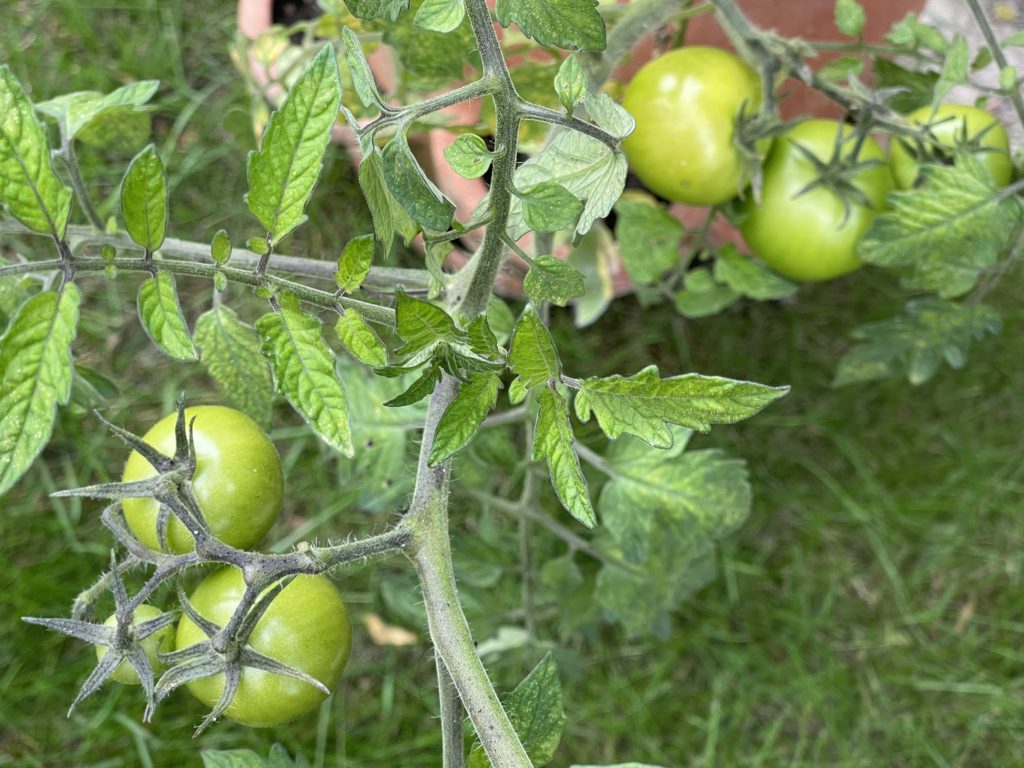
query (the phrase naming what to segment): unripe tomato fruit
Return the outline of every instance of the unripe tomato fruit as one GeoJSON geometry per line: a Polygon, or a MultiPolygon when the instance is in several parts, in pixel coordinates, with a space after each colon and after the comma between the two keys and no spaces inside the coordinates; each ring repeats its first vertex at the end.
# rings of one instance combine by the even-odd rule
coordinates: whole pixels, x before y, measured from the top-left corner
{"type": "Polygon", "coordinates": [[[862,265],[856,253],[858,243],[877,213],[882,210],[893,183],[884,152],[877,142],[867,137],[856,158],[860,161],[880,161],[879,165],[857,171],[848,179],[869,202],[869,206],[850,198],[847,206],[836,192],[824,186],[802,191],[819,178],[818,168],[796,146],[801,146],[823,162],[832,157],[839,129],[845,140],[842,146],[843,157],[848,159],[856,147],[852,128],[827,119],[801,122],[776,141],[764,165],[760,204],[748,197],[741,208],[745,214],[738,227],[754,253],[780,274],[799,281],[828,280],[856,270],[862,265]]]}
{"type": "MultiPolygon", "coordinates": [[[[163,666],[158,657],[158,652],[168,653],[174,649],[174,630],[172,625],[168,625],[141,640],[141,644],[153,670],[157,675],[163,666]]],[[[129,661],[124,659],[110,676],[110,679],[123,684],[138,685],[140,681],[138,674],[129,661]]],[[[133,626],[158,617],[163,613],[158,608],[144,603],[138,606],[133,612],[133,626]]],[[[108,652],[108,647],[96,645],[97,660],[101,662],[108,652]]],[[[116,628],[117,624],[116,614],[111,614],[104,622],[104,626],[116,628]]]]}
{"type": "MultiPolygon", "coordinates": [[[[196,499],[212,532],[225,543],[238,548],[250,548],[264,537],[272,526],[280,510],[283,496],[283,476],[279,457],[272,443],[253,420],[240,411],[220,406],[197,406],[185,410],[186,425],[195,416],[194,431],[196,466],[191,482],[196,499]]],[[[154,550],[160,550],[157,528],[158,503],[152,498],[124,499],[123,510],[129,528],[142,543],[154,550]]],[[[175,453],[175,412],[157,422],[142,438],[168,457],[175,453]]],[[[166,533],[170,552],[181,554],[194,549],[193,536],[173,514],[166,533]]],[[[125,483],[155,476],[156,471],[141,455],[133,451],[126,463],[122,479],[125,483]]]]}
{"type": "MultiPolygon", "coordinates": [[[[971,153],[984,166],[997,186],[1002,187],[1009,183],[1012,173],[1012,165],[1009,154],[1009,142],[1005,129],[994,116],[984,110],[970,106],[957,104],[942,104],[933,112],[931,107],[923,107],[908,114],[907,118],[913,123],[928,127],[930,134],[944,147],[954,148],[960,145],[977,146],[971,153]]],[[[923,150],[926,154],[930,147],[917,148],[903,140],[894,138],[891,150],[891,161],[894,179],[898,189],[909,189],[917,179],[919,166],[915,153],[923,150]]]]}
{"type": "Polygon", "coordinates": [[[637,72],[627,87],[622,104],[635,117],[636,129],[622,144],[632,170],[649,189],[668,200],[696,205],[714,205],[733,199],[745,183],[744,162],[733,142],[737,120],[741,114],[754,115],[761,104],[761,82],[757,73],[744,62],[729,52],[714,47],[692,46],[671,51],[649,62],[637,72]]]}
{"type": "MultiPolygon", "coordinates": [[[[333,690],[348,659],[351,642],[351,629],[345,605],[340,594],[328,578],[322,576],[301,575],[294,578],[274,599],[248,638],[248,645],[254,650],[311,676],[333,690]]],[[[231,719],[251,727],[268,727],[288,722],[316,708],[325,698],[323,693],[304,681],[250,667],[244,669],[238,688],[226,714],[231,719]]],[[[229,567],[215,572],[200,583],[189,599],[199,614],[221,626],[228,622],[246,589],[240,569],[229,567]]],[[[207,706],[214,707],[223,691],[224,676],[219,674],[187,683],[188,690],[207,706]]],[[[177,627],[176,648],[181,650],[206,640],[208,636],[184,614],[177,627]]]]}

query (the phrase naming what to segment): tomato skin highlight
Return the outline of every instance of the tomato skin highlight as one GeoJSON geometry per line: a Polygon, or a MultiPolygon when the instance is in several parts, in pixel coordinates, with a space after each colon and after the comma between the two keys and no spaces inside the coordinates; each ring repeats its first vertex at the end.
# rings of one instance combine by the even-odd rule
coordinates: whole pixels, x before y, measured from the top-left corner
{"type": "MultiPolygon", "coordinates": [[[[879,211],[884,210],[886,197],[894,185],[884,151],[870,136],[865,140],[858,155],[858,161],[879,161],[878,165],[858,171],[851,181],[869,203],[869,207],[851,198],[847,209],[837,193],[823,186],[800,193],[820,176],[813,163],[794,145],[799,144],[823,162],[832,156],[838,131],[842,129],[844,138],[851,136],[853,128],[828,120],[808,120],[797,125],[775,142],[763,169],[763,185],[759,204],[749,196],[741,208],[744,215],[739,224],[740,231],[755,254],[777,272],[797,281],[819,281],[832,279],[854,271],[863,265],[857,256],[857,245],[879,211]]],[[[844,159],[854,152],[855,139],[849,138],[843,144],[844,159]]]]}
{"type": "MultiPolygon", "coordinates": [[[[1003,187],[1010,183],[1013,169],[1009,153],[1009,142],[1005,129],[995,116],[982,109],[965,105],[947,103],[941,105],[933,112],[932,107],[924,107],[907,114],[909,122],[928,127],[931,134],[944,147],[954,148],[965,139],[970,142],[983,133],[978,141],[981,151],[973,151],[973,155],[987,170],[997,187],[1003,187]]],[[[913,153],[919,149],[894,136],[891,148],[891,162],[895,183],[900,190],[912,187],[918,177],[919,163],[913,153]]]]}
{"type": "MultiPolygon", "coordinates": [[[[174,630],[173,625],[168,625],[140,641],[152,668],[154,675],[159,676],[164,664],[158,659],[158,652],[168,652],[174,649],[174,630]]],[[[137,672],[128,660],[124,658],[110,676],[110,679],[122,684],[139,685],[141,681],[137,672]]],[[[133,611],[133,625],[156,618],[162,614],[161,610],[144,602],[133,611]]],[[[97,645],[96,650],[97,661],[101,661],[107,654],[109,649],[105,646],[97,645]]],[[[116,614],[112,614],[103,622],[106,627],[116,628],[117,624],[116,614]]]]}
{"type": "Polygon", "coordinates": [[[761,104],[761,81],[757,73],[741,59],[722,49],[704,46],[692,46],[674,50],[653,60],[640,69],[628,84],[622,104],[636,119],[636,130],[622,142],[632,170],[649,189],[667,200],[695,205],[716,205],[736,197],[745,181],[744,162],[733,142],[737,120],[741,114],[754,115],[761,104]]]}
{"type": "MultiPolygon", "coordinates": [[[[248,645],[256,651],[312,676],[333,691],[347,662],[351,646],[351,629],[346,608],[340,593],[326,576],[300,575],[294,578],[274,599],[249,636],[248,645]]],[[[323,693],[304,681],[254,668],[245,668],[226,717],[252,727],[268,727],[286,723],[316,708],[326,698],[323,693]]],[[[190,601],[199,614],[221,626],[227,623],[244,593],[246,587],[240,570],[230,566],[215,572],[200,583],[190,597],[190,601]]],[[[223,691],[224,676],[219,674],[187,683],[187,689],[206,706],[214,707],[223,691]]],[[[184,614],[177,627],[175,648],[181,650],[206,640],[208,636],[184,614]]]]}
{"type": "MultiPolygon", "coordinates": [[[[273,445],[257,424],[242,412],[222,406],[199,406],[185,409],[186,424],[195,417],[193,431],[196,449],[196,467],[192,480],[194,493],[208,525],[217,537],[229,545],[243,549],[253,546],[263,538],[273,525],[281,508],[284,480],[279,457],[273,445]]],[[[125,499],[122,506],[126,521],[133,534],[150,549],[160,550],[156,524],[159,504],[152,498],[125,499]]],[[[171,413],[156,423],[142,438],[167,456],[174,455],[176,413],[171,413]]],[[[193,537],[179,520],[172,516],[168,524],[167,538],[170,551],[179,555],[194,549],[193,537]]],[[[133,451],[126,462],[122,480],[128,482],[153,477],[157,472],[141,455],[133,451]]]]}

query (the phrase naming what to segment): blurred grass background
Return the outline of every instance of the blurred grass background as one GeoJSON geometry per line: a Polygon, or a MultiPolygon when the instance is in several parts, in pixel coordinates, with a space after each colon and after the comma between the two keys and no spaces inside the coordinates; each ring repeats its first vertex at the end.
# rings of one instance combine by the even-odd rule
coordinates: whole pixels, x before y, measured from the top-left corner
{"type": "MultiPolygon", "coordinates": [[[[692,370],[793,386],[791,396],[750,422],[695,441],[728,448],[749,461],[756,496],[751,519],[720,550],[721,577],[677,615],[670,641],[627,641],[615,631],[575,646],[580,664],[563,678],[570,722],[555,764],[639,761],[667,766],[1003,766],[1024,764],[1024,527],[1021,522],[1024,441],[1024,349],[1019,268],[1005,277],[994,303],[1011,309],[1003,335],[976,350],[966,371],[943,370],[932,383],[913,391],[899,381],[833,392],[828,385],[848,328],[897,313],[902,298],[886,276],[865,272],[835,283],[807,288],[786,305],[744,305],[717,318],[685,323],[668,306],[642,312],[631,299],[617,303],[601,322],[576,336],[566,315],[555,316],[567,368],[575,375],[633,371],[653,359],[671,373],[692,370]]],[[[433,666],[427,645],[384,649],[371,644],[360,627],[342,691],[315,715],[287,727],[257,732],[224,722],[193,742],[200,706],[184,694],[174,696],[151,724],[141,724],[142,694],[134,689],[111,685],[66,718],[67,706],[91,665],[91,649],[21,623],[18,617],[61,615],[107,563],[110,539],[98,522],[99,504],[48,500],[49,490],[108,479],[119,473],[124,449],[84,413],[64,412],[45,456],[3,501],[0,534],[0,766],[199,766],[198,749],[251,747],[264,754],[275,740],[307,755],[315,766],[428,768],[440,763],[433,666]]],[[[108,90],[140,78],[161,79],[153,132],[172,177],[171,234],[203,240],[225,226],[237,242],[256,232],[243,204],[246,153],[254,146],[246,89],[227,57],[234,31],[233,2],[0,0],[0,59],[11,65],[37,100],[80,89],[108,90]]],[[[89,281],[77,351],[81,361],[111,376],[121,388],[112,417],[138,432],[169,410],[182,388],[195,400],[218,398],[198,366],[170,365],[152,349],[134,318],[133,278],[89,281]]],[[[330,461],[286,409],[278,410],[273,433],[288,474],[289,493],[281,536],[316,517],[321,538],[370,528],[375,521],[333,513],[347,505],[331,482],[330,461]]],[[[350,234],[369,231],[369,220],[345,157],[333,152],[307,226],[289,242],[289,252],[335,254],[350,234]]],[[[345,577],[344,590],[355,616],[377,609],[381,583],[409,570],[400,557],[345,577]]],[[[128,159],[81,151],[87,177],[100,194],[116,187],[128,159]]],[[[506,659],[492,669],[500,688],[512,688],[531,664],[506,659]]],[[[209,302],[208,286],[184,287],[183,302],[191,315],[209,302]]]]}

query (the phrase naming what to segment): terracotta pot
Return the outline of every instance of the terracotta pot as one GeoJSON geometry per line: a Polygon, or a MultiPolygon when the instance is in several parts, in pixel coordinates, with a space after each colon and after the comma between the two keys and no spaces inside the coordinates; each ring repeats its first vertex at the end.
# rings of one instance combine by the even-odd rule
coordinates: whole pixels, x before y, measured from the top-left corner
{"type": "MultiPolygon", "coordinates": [[[[756,25],[777,30],[782,35],[814,40],[834,39],[839,35],[834,23],[835,0],[739,0],[741,8],[756,25]]],[[[436,129],[410,138],[410,144],[425,170],[444,194],[456,204],[456,217],[466,221],[487,191],[482,180],[467,180],[452,171],[443,157],[444,149],[455,140],[457,134],[441,129],[436,129]]],[[[893,23],[907,14],[921,12],[926,0],[860,0],[868,18],[863,38],[869,43],[880,43],[893,23]]],[[[784,118],[805,114],[837,118],[842,114],[834,103],[798,82],[791,81],[784,88],[780,105],[784,118]]],[[[272,0],[238,0],[239,31],[248,38],[255,39],[272,25],[272,0]]],[[[712,13],[689,20],[687,43],[732,47],[712,13]]],[[[615,78],[624,82],[646,62],[662,52],[658,47],[653,33],[640,41],[630,58],[616,70],[615,78]]],[[[383,45],[367,57],[382,92],[388,92],[394,84],[394,70],[389,51],[383,45]]],[[[521,295],[521,280],[528,266],[516,257],[512,257],[499,277],[499,290],[507,294],[521,295]]],[[[713,245],[730,242],[745,246],[739,233],[719,216],[709,231],[709,240],[713,245]]],[[[670,207],[671,212],[689,228],[697,227],[707,215],[707,209],[676,204],[670,207]]],[[[454,124],[474,123],[479,112],[479,102],[470,102],[455,106],[446,113],[454,124]]],[[[340,124],[335,129],[335,140],[347,148],[354,162],[359,162],[359,152],[351,130],[340,124]]],[[[251,54],[249,64],[254,80],[264,87],[274,78],[251,54]]],[[[615,269],[613,273],[613,285],[616,296],[632,290],[624,269],[615,269]]],[[[277,103],[283,95],[279,87],[269,86],[263,90],[270,103],[277,103]]],[[[456,250],[450,257],[451,266],[460,266],[468,255],[456,250]]],[[[816,66],[824,65],[839,54],[823,54],[814,61],[816,66]]],[[[479,242],[471,235],[462,239],[470,249],[479,242]]]]}

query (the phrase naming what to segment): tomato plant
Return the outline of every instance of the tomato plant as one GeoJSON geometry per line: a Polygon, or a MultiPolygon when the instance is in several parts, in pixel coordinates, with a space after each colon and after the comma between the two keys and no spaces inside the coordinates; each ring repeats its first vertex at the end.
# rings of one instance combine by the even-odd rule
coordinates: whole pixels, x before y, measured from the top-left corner
{"type": "MultiPolygon", "coordinates": [[[[311,676],[333,690],[348,660],[351,643],[351,632],[346,607],[339,592],[325,576],[298,575],[280,591],[255,626],[247,641],[253,650],[311,676]]],[[[268,727],[290,721],[315,708],[325,699],[324,694],[305,681],[261,669],[246,668],[226,715],[237,722],[254,727],[268,727]]],[[[240,570],[228,567],[215,572],[202,581],[190,595],[190,602],[199,615],[221,626],[229,621],[242,599],[246,586],[240,570]]],[[[189,691],[208,706],[215,706],[223,691],[224,675],[215,675],[188,682],[189,691]]],[[[175,645],[179,651],[207,640],[204,630],[184,615],[177,626],[175,645]]]]}
{"type": "MultiPolygon", "coordinates": [[[[141,644],[154,671],[160,671],[163,665],[157,654],[173,651],[174,641],[174,628],[169,625],[142,639],[141,644]]],[[[137,685],[141,682],[139,676],[128,660],[122,660],[110,676],[112,680],[124,684],[137,685]]],[[[157,618],[163,612],[150,604],[142,604],[135,609],[133,615],[133,626],[145,621],[157,618]]],[[[101,645],[96,645],[97,660],[102,661],[108,653],[108,647],[101,645]]],[[[117,627],[116,614],[111,614],[103,624],[108,627],[117,627]]]]}
{"type": "Polygon", "coordinates": [[[1012,173],[1012,165],[1009,153],[1009,142],[1005,129],[993,115],[980,108],[964,105],[946,103],[933,110],[931,106],[919,108],[907,115],[908,121],[926,127],[928,136],[940,145],[936,147],[924,142],[916,143],[906,139],[895,139],[892,144],[891,157],[893,175],[897,188],[904,189],[911,187],[917,178],[920,161],[949,161],[949,150],[970,152],[981,162],[997,186],[1002,187],[1009,183],[1012,173]]]}
{"type": "Polygon", "coordinates": [[[886,195],[892,188],[892,180],[883,149],[869,136],[859,140],[852,127],[825,120],[809,120],[795,126],[776,142],[765,163],[760,202],[748,197],[744,207],[739,229],[755,254],[781,274],[800,281],[828,280],[858,269],[857,244],[878,212],[884,208],[886,195]]]}
{"type": "MultiPolygon", "coordinates": [[[[280,510],[283,496],[283,476],[280,461],[273,445],[256,423],[242,412],[222,406],[198,406],[186,410],[186,420],[192,421],[196,464],[192,484],[200,508],[213,533],[233,547],[248,548],[260,541],[271,528],[280,510]]],[[[153,498],[128,498],[122,506],[128,525],[139,539],[151,549],[160,549],[157,526],[159,504],[153,498]]],[[[172,413],[157,422],[142,438],[165,455],[173,455],[175,448],[175,422],[177,414],[172,413]]],[[[167,532],[167,541],[171,552],[182,553],[194,548],[193,538],[181,521],[171,516],[167,532]]],[[[138,452],[132,452],[124,466],[123,482],[142,480],[157,475],[156,469],[138,452]]]]}
{"type": "Polygon", "coordinates": [[[735,143],[737,121],[743,115],[752,116],[761,104],[761,82],[756,72],[741,59],[721,49],[704,46],[692,46],[674,50],[651,61],[638,71],[627,87],[622,104],[636,119],[636,129],[623,143],[631,168],[647,187],[665,199],[697,205],[713,205],[725,202],[736,196],[748,179],[748,169],[744,158],[735,143]]]}

